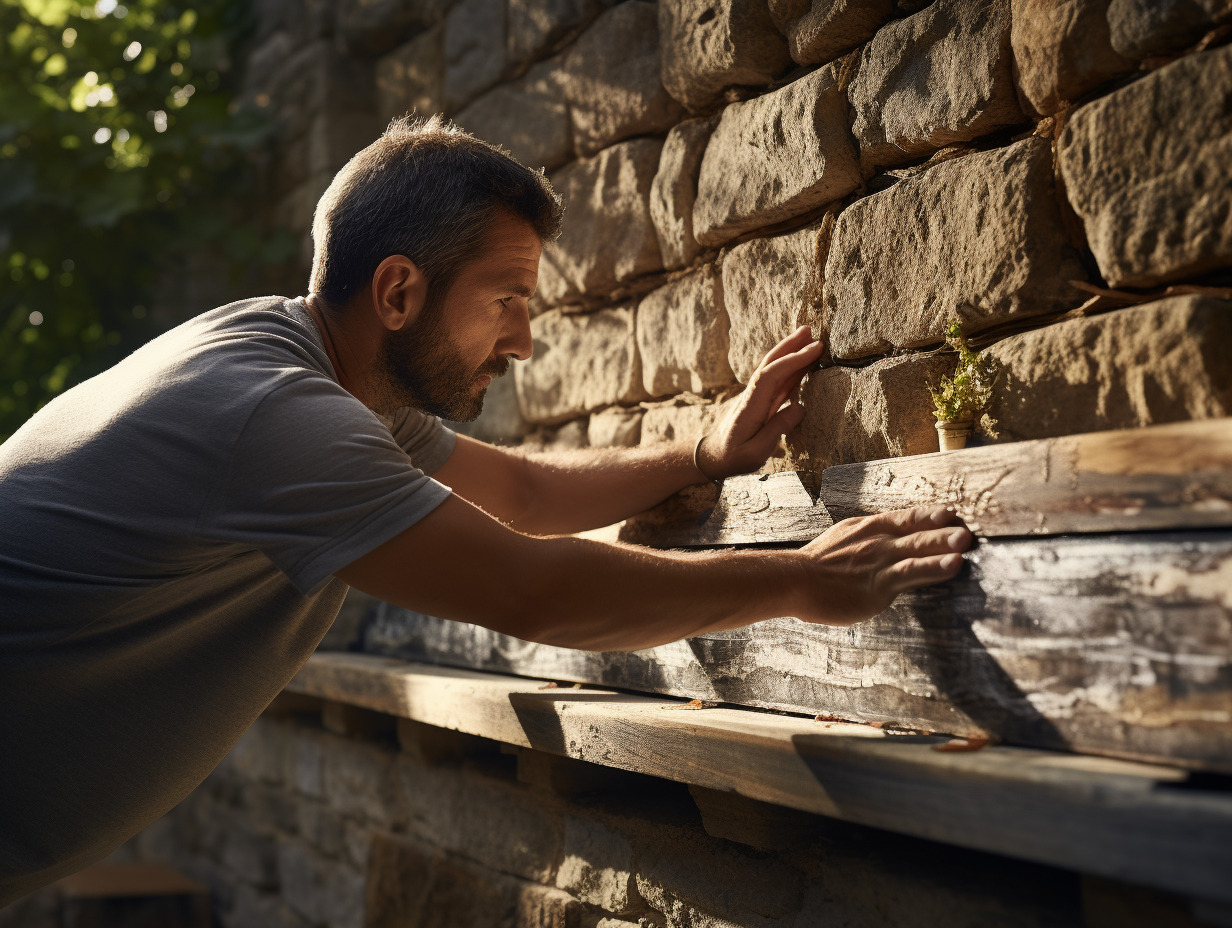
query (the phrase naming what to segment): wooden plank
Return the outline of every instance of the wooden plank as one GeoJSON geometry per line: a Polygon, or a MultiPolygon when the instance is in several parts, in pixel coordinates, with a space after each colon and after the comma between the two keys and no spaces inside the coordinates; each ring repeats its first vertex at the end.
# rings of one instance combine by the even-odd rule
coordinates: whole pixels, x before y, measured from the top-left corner
{"type": "Polygon", "coordinates": [[[669,779],[885,829],[1116,878],[1207,899],[1232,902],[1232,793],[1198,787],[1173,768],[1010,747],[992,747],[969,753],[942,753],[933,749],[943,738],[891,734],[868,727],[725,708],[689,710],[663,699],[596,690],[545,689],[542,682],[402,662],[357,654],[316,654],[292,682],[289,689],[544,752],[669,779]]]}
{"type": "Polygon", "coordinates": [[[1232,419],[1225,418],[1006,444],[827,468],[822,474],[821,499],[835,520],[918,505],[939,505],[956,511],[979,536],[1081,533],[1232,526],[1232,419]]]}
{"type": "Polygon", "coordinates": [[[635,653],[592,653],[533,644],[486,630],[381,606],[372,616],[364,633],[365,650],[415,660],[812,714],[964,736],[988,736],[1007,743],[1177,763],[1232,774],[1232,531],[1165,534],[992,539],[968,556],[970,568],[952,582],[902,597],[881,616],[851,628],[835,628],[784,618],[635,653]]]}

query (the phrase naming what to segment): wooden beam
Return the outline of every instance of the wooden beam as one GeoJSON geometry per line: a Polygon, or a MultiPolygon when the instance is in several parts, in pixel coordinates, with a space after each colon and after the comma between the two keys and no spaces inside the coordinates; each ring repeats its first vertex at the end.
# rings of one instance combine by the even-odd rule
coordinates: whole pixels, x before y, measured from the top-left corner
{"type": "Polygon", "coordinates": [[[365,655],[320,653],[312,657],[288,689],[548,753],[665,778],[876,827],[1224,902],[1232,901],[1232,793],[1196,787],[1174,768],[1008,747],[991,747],[969,753],[944,753],[933,749],[943,738],[891,734],[870,727],[723,708],[692,710],[663,698],[593,690],[545,689],[543,682],[414,664],[365,655]]]}
{"type": "Polygon", "coordinates": [[[991,539],[968,556],[971,567],[952,582],[901,597],[883,615],[849,629],[783,618],[634,653],[593,653],[533,644],[480,628],[380,606],[365,628],[364,650],[413,660],[595,684],[964,736],[987,737],[1009,743],[1183,764],[1232,774],[1232,531],[1159,534],[991,539]]]}

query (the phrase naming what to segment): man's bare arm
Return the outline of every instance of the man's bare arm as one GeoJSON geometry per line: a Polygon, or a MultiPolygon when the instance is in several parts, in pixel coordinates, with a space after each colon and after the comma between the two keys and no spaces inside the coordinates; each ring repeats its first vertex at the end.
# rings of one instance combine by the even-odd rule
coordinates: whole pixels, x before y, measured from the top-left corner
{"type": "Polygon", "coordinates": [[[517,533],[455,495],[409,529],[337,573],[339,577],[355,587],[394,604],[446,618],[476,623],[526,640],[589,650],[636,650],[703,633],[740,627],[765,618],[791,614],[807,621],[847,626],[884,610],[899,592],[952,577],[961,567],[961,553],[973,539],[950,512],[913,510],[844,521],[801,550],[687,554],[656,551],[565,536],[535,537],[517,533]]]}

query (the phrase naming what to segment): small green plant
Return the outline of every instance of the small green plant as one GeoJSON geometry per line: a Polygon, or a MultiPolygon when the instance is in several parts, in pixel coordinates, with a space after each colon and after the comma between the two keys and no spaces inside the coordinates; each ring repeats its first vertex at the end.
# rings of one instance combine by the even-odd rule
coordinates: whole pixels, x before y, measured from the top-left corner
{"type": "Polygon", "coordinates": [[[986,414],[981,415],[990,402],[1000,372],[998,362],[993,358],[971,350],[958,321],[948,323],[946,342],[958,352],[958,362],[953,376],[942,377],[938,388],[929,387],[937,420],[954,422],[979,420],[980,430],[996,438],[995,421],[986,414]]]}

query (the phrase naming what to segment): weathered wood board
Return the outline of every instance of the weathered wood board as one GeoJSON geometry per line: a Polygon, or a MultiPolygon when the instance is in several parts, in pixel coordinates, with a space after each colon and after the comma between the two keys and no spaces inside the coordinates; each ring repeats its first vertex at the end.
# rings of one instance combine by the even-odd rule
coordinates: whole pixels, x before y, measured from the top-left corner
{"type": "Polygon", "coordinates": [[[988,735],[1007,743],[1168,762],[1232,773],[1232,531],[986,540],[969,556],[970,568],[950,583],[904,596],[878,618],[848,629],[806,624],[789,617],[635,653],[592,653],[532,644],[486,630],[381,606],[364,631],[364,650],[415,660],[609,686],[962,735],[988,735]]]}
{"type": "Polygon", "coordinates": [[[723,708],[692,710],[664,699],[593,690],[544,689],[542,681],[398,662],[366,655],[318,653],[289,685],[290,690],[592,763],[635,771],[889,830],[1111,877],[1217,902],[1232,903],[1232,792],[1197,785],[1173,768],[1010,747],[990,747],[966,754],[935,751],[943,738],[888,733],[863,726],[723,708]]]}

